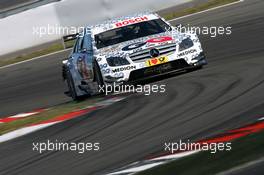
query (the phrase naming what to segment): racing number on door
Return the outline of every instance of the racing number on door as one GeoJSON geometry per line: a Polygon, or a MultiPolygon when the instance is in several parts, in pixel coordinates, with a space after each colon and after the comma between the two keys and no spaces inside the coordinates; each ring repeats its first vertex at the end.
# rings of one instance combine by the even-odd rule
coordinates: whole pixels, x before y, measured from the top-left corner
{"type": "Polygon", "coordinates": [[[148,67],[156,65],[161,64],[168,62],[168,57],[166,56],[161,56],[161,57],[150,59],[146,61],[146,66],[148,66],[148,67]]]}

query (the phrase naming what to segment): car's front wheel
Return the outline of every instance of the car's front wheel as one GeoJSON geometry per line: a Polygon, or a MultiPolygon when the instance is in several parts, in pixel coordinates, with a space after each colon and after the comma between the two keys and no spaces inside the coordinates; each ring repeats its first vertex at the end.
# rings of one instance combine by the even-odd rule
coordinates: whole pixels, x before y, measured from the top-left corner
{"type": "Polygon", "coordinates": [[[101,93],[103,93],[102,90],[104,91],[105,89],[104,81],[103,80],[99,65],[98,65],[96,61],[94,64],[94,69],[95,81],[96,81],[98,85],[98,89],[99,93],[103,94],[101,93]]]}
{"type": "Polygon", "coordinates": [[[77,101],[82,99],[82,96],[78,96],[77,91],[76,93],[76,89],[71,73],[68,71],[67,70],[66,76],[66,80],[68,87],[69,91],[69,95],[71,96],[73,100],[77,101]]]}

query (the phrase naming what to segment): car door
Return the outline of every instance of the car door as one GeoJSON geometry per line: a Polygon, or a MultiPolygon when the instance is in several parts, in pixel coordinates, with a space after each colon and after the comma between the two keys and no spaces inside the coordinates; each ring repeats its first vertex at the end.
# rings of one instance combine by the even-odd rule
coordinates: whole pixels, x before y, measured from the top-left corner
{"type": "Polygon", "coordinates": [[[93,76],[94,78],[93,71],[93,57],[92,42],[90,34],[88,33],[89,34],[84,34],[80,41],[80,45],[78,51],[77,68],[79,73],[83,80],[83,81],[88,82],[93,81],[93,76]]]}

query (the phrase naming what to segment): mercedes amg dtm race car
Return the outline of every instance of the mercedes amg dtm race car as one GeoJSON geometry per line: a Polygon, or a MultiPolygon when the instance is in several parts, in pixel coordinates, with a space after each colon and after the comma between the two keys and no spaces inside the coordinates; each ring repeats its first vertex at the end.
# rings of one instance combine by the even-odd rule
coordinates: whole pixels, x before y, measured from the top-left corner
{"type": "Polygon", "coordinates": [[[87,94],[97,94],[99,86],[110,85],[114,83],[119,83],[132,82],[154,76],[172,72],[173,71],[184,70],[192,68],[200,68],[207,63],[199,40],[196,34],[192,33],[182,33],[178,31],[161,17],[154,13],[143,13],[111,20],[105,22],[97,25],[87,27],[82,33],[78,35],[75,45],[72,52],[67,60],[63,61],[63,79],[67,82],[69,90],[69,95],[75,100],[87,94]]]}

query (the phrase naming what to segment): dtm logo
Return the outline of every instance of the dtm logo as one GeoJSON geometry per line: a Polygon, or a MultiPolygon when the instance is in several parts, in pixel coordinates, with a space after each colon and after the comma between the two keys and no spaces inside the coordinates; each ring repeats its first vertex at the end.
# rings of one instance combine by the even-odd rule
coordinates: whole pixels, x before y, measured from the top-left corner
{"type": "Polygon", "coordinates": [[[180,57],[190,54],[197,52],[197,50],[196,49],[193,49],[186,51],[179,54],[178,53],[178,57],[180,57]]]}
{"type": "Polygon", "coordinates": [[[129,70],[136,69],[136,66],[126,66],[128,67],[123,67],[111,70],[115,73],[129,70]]]}

